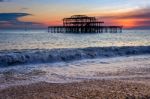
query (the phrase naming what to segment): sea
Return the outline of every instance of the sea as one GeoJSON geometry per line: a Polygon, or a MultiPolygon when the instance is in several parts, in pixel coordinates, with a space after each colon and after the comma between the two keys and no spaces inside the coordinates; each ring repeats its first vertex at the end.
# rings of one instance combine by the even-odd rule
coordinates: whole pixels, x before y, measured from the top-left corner
{"type": "Polygon", "coordinates": [[[50,33],[46,30],[0,30],[0,87],[29,83],[38,82],[42,81],[54,83],[63,83],[77,81],[81,81],[89,79],[129,79],[139,77],[150,77],[150,30],[125,30],[121,33],[60,33],[50,33]]]}

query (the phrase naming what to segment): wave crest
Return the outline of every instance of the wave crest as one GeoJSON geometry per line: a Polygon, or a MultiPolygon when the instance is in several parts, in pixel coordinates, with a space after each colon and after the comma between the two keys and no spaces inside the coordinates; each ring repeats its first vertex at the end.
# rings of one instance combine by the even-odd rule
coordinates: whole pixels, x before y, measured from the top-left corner
{"type": "Polygon", "coordinates": [[[52,62],[67,61],[83,59],[94,58],[114,57],[117,56],[133,55],[146,54],[150,54],[150,46],[126,46],[122,47],[94,47],[82,48],[60,49],[42,49],[38,50],[38,49],[25,50],[13,51],[15,50],[9,51],[1,51],[0,54],[0,65],[1,67],[6,66],[14,65],[18,64],[33,63],[37,63],[52,62]]]}

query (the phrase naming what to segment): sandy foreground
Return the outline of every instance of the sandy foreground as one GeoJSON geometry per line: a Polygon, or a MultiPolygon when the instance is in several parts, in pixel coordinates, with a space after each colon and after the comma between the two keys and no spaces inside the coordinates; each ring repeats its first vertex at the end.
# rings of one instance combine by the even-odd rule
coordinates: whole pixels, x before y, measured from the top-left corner
{"type": "Polygon", "coordinates": [[[42,82],[26,85],[22,85],[9,87],[5,89],[0,89],[0,99],[150,99],[150,85],[146,84],[130,82],[131,81],[123,81],[115,80],[117,81],[111,80],[87,80],[82,82],[66,83],[50,83],[42,82]]]}
{"type": "MultiPolygon", "coordinates": [[[[145,57],[137,56],[139,57],[128,58],[122,59],[118,58],[111,61],[106,61],[107,63],[105,64],[100,61],[100,64],[97,60],[92,63],[91,61],[87,64],[83,64],[84,62],[83,61],[81,65],[85,65],[87,67],[80,68],[83,66],[73,66],[73,69],[69,64],[68,68],[70,69],[64,68],[58,68],[44,67],[49,72],[43,71],[39,68],[36,70],[31,71],[27,73],[23,73],[17,70],[21,70],[19,69],[11,69],[1,73],[0,80],[0,99],[150,99],[150,67],[150,57],[148,56],[143,56],[145,57]],[[87,80],[83,79],[81,81],[68,83],[69,82],[63,83],[48,83],[49,80],[45,78],[44,80],[36,82],[32,79],[31,78],[36,76],[37,78],[42,77],[46,77],[43,75],[49,75],[48,77],[60,77],[59,75],[63,75],[61,73],[65,74],[67,71],[68,75],[67,76],[71,75],[70,72],[75,72],[75,74],[80,74],[87,75],[85,74],[91,75],[89,74],[93,72],[88,72],[92,69],[93,70],[94,68],[94,74],[96,70],[96,77],[105,78],[105,81],[104,79],[94,80],[94,78],[90,80],[86,79],[87,80]],[[103,74],[103,70],[111,70],[111,72],[109,72],[105,74],[105,71],[103,74]],[[26,81],[28,82],[28,80],[33,81],[34,82],[30,83],[26,83],[26,81]],[[57,75],[54,75],[53,72],[58,73],[57,75]],[[18,82],[19,81],[24,82],[25,84],[18,82]],[[55,70],[59,70],[61,72],[59,72],[55,70]],[[113,73],[112,71],[113,69],[114,71],[113,73]],[[119,71],[115,71],[118,70],[119,68],[119,71]]],[[[67,80],[65,77],[65,79],[61,76],[62,80],[67,80]]],[[[23,68],[22,65],[21,68],[23,68]]],[[[87,62],[86,60],[85,63],[87,62]]],[[[43,66],[42,64],[41,67],[43,66]]]]}

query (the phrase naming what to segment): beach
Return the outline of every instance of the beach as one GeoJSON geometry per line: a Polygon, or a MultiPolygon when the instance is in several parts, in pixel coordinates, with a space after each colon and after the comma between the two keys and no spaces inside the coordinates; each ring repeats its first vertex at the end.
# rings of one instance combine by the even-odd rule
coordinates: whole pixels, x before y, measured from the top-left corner
{"type": "Polygon", "coordinates": [[[0,0],[0,99],[150,99],[150,0],[0,0]]]}
{"type": "Polygon", "coordinates": [[[50,83],[42,82],[26,85],[15,86],[1,90],[0,91],[0,99],[149,99],[150,97],[150,87],[149,85],[133,83],[129,82],[113,80],[89,80],[87,81],[71,83],[64,83],[66,84],[58,83],[50,83]]]}
{"type": "Polygon", "coordinates": [[[79,34],[81,35],[74,34],[48,33],[44,31],[16,31],[5,31],[0,32],[0,95],[0,99],[150,99],[150,46],[149,37],[150,39],[149,31],[132,31],[123,31],[123,33],[117,33],[113,34],[109,33],[97,34],[79,34]]]}
{"type": "MultiPolygon", "coordinates": [[[[47,71],[40,71],[43,69],[37,68],[40,70],[34,70],[29,73],[23,74],[18,74],[18,69],[14,70],[10,69],[10,71],[5,72],[2,77],[1,75],[0,90],[0,99],[149,99],[150,97],[150,89],[149,62],[150,58],[149,55],[140,55],[136,56],[120,57],[106,59],[97,59],[92,60],[92,62],[90,60],[86,61],[85,60],[79,61],[76,62],[78,63],[82,63],[82,65],[86,65],[89,64],[89,67],[87,66],[78,68],[73,67],[72,71],[68,63],[68,70],[63,67],[64,68],[59,70],[57,69],[59,68],[55,69],[57,66],[52,68],[52,67],[47,68],[45,67],[47,71]],[[94,74],[90,71],[88,71],[95,67],[97,69],[93,69],[94,73],[94,74]],[[94,62],[98,62],[98,64],[99,64],[102,64],[97,66],[94,62]],[[65,76],[62,76],[66,73],[65,72],[69,74],[65,76]],[[93,63],[93,68],[89,63],[93,63]],[[101,63],[99,63],[99,61],[97,60],[100,60],[101,63]],[[53,70],[55,74],[52,72],[53,70]],[[100,67],[99,69],[97,68],[100,67]],[[84,70],[81,69],[83,68],[84,70]],[[46,72],[49,71],[48,73],[46,72]]],[[[72,63],[71,61],[71,64],[75,64],[74,62],[72,63]]],[[[13,67],[8,67],[11,68],[13,67]]]]}

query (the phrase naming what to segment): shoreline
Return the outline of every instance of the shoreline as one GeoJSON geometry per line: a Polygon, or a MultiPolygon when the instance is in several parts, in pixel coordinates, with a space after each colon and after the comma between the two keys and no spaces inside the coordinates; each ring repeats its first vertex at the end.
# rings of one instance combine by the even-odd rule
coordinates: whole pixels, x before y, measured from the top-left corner
{"type": "Polygon", "coordinates": [[[3,70],[5,72],[1,72],[0,85],[0,99],[150,99],[150,76],[149,74],[150,70],[149,66],[150,62],[150,57],[144,55],[140,56],[120,57],[101,60],[101,59],[79,61],[61,64],[47,64],[46,68],[43,64],[38,66],[35,63],[35,67],[31,65],[20,66],[16,67],[10,67],[3,70]],[[87,77],[92,79],[81,79],[81,81],[61,83],[60,81],[68,81],[66,80],[73,81],[74,79],[82,77],[87,77]],[[58,81],[54,83],[48,81],[58,81]],[[102,79],[93,79],[97,77],[102,79]],[[21,84],[21,80],[25,84],[21,84]],[[110,77],[112,79],[106,79],[110,77]],[[6,87],[5,84],[9,84],[6,87]],[[94,72],[91,72],[91,68],[92,70],[94,72]]]}
{"type": "Polygon", "coordinates": [[[135,99],[133,98],[140,99],[149,99],[150,97],[150,85],[143,84],[134,82],[123,81],[117,80],[86,80],[81,82],[65,83],[49,83],[43,82],[35,83],[27,85],[22,85],[14,86],[4,89],[0,89],[0,95],[1,99],[86,99],[105,99],[103,98],[112,99],[135,99]]]}

